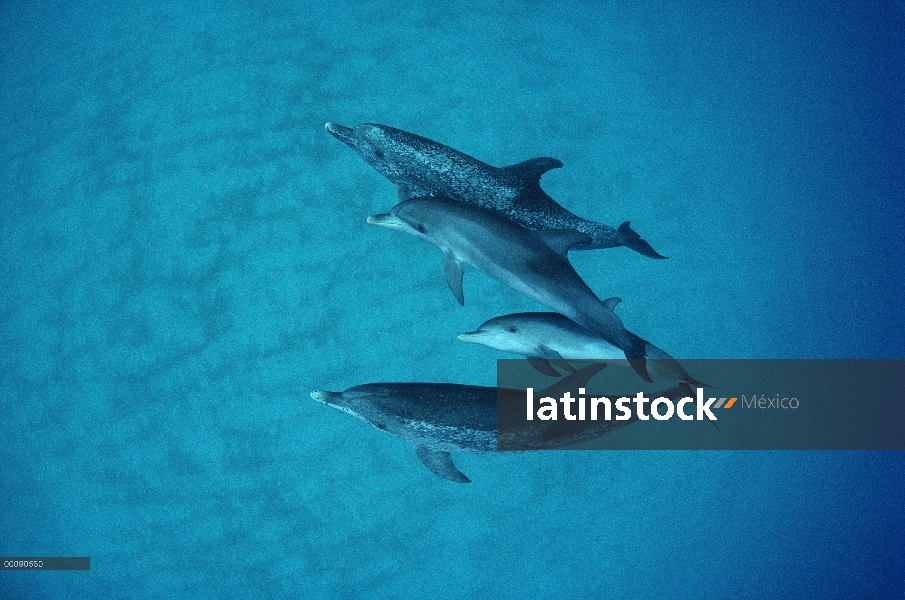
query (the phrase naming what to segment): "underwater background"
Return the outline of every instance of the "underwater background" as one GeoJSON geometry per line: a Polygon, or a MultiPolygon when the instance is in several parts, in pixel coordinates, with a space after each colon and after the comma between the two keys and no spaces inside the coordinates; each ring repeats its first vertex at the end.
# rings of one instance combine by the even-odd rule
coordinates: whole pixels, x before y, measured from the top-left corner
{"type": "Polygon", "coordinates": [[[540,307],[478,272],[466,270],[464,309],[445,288],[440,251],[416,239],[366,225],[366,215],[387,211],[397,200],[394,186],[324,130],[324,123],[382,123],[427,136],[496,166],[552,155],[566,164],[542,178],[543,189],[573,213],[614,226],[626,220],[669,261],[651,260],[624,248],[570,253],[577,270],[601,297],[621,296],[618,312],[627,327],[678,358],[905,358],[905,9],[901,3],[769,2],[745,7],[716,2],[349,2],[4,2],[0,8],[0,550],[2,556],[91,556],[90,572],[0,572],[0,598],[905,598],[905,452],[562,452],[453,456],[472,485],[445,482],[425,469],[407,444],[309,398],[308,392],[380,381],[427,381],[495,385],[497,353],[455,339],[493,316],[540,307]]]}

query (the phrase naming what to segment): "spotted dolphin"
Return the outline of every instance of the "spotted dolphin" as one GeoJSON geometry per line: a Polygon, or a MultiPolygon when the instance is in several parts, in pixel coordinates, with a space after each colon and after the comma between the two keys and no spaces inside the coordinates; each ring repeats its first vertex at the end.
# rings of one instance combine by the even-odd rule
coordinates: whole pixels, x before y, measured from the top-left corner
{"type": "Polygon", "coordinates": [[[416,197],[444,196],[459,201],[472,203],[503,215],[530,230],[576,230],[587,234],[590,239],[575,245],[573,249],[584,250],[625,246],[647,257],[665,259],[633,230],[627,220],[615,230],[609,226],[580,218],[561,206],[540,188],[540,178],[546,171],[564,166],[558,159],[547,157],[534,158],[511,166],[499,168],[491,166],[452,148],[426,138],[387,126],[367,123],[350,128],[333,123],[326,123],[327,131],[358,153],[364,160],[398,187],[400,201],[416,197]]]}
{"type": "MultiPolygon", "coordinates": [[[[343,392],[313,391],[310,395],[315,400],[352,415],[379,429],[406,441],[414,447],[420,460],[434,474],[457,483],[470,483],[470,479],[455,467],[450,453],[498,453],[497,411],[499,390],[495,387],[487,387],[441,383],[372,383],[352,387],[343,392]]],[[[506,442],[514,442],[516,436],[520,447],[555,449],[596,439],[635,420],[634,416],[628,421],[588,421],[566,428],[556,422],[538,421],[526,422],[507,434],[506,442]]],[[[537,397],[548,396],[558,398],[568,391],[584,387],[606,364],[599,363],[586,366],[537,393],[537,397]]],[[[660,392],[654,395],[675,399],[692,395],[691,388],[681,386],[660,392]]],[[[522,390],[502,390],[522,410],[526,391],[522,390]]]]}
{"type": "Polygon", "coordinates": [[[586,234],[573,231],[530,231],[495,213],[477,206],[443,198],[415,198],[398,203],[389,214],[373,215],[367,219],[369,223],[402,231],[423,239],[442,250],[447,284],[460,304],[464,304],[462,262],[467,263],[502,283],[591,330],[621,350],[639,375],[647,381],[651,381],[645,366],[646,341],[628,332],[613,308],[618,299],[601,301],[580,277],[569,262],[567,255],[569,248],[588,239],[586,234]]]}
{"type": "MultiPolygon", "coordinates": [[[[575,371],[567,360],[595,360],[618,361],[624,357],[622,351],[611,343],[559,313],[541,312],[530,312],[506,315],[488,320],[472,332],[460,334],[458,339],[466,342],[480,344],[500,351],[524,355],[540,373],[558,377],[560,373],[552,366],[555,365],[567,371],[575,371]]],[[[687,373],[681,364],[664,351],[647,341],[644,354],[649,372],[671,380],[698,386],[706,386],[687,373]]],[[[619,299],[614,297],[613,301],[618,303],[619,299]]]]}

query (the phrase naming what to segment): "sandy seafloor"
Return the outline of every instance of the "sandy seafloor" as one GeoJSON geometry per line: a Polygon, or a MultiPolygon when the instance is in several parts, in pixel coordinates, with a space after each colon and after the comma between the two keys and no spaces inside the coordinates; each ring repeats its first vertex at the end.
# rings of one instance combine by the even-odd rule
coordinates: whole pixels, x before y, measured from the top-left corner
{"type": "Polygon", "coordinates": [[[2,2],[0,21],[0,555],[91,556],[90,572],[0,572],[1,598],[902,598],[905,591],[905,457],[902,453],[784,452],[560,452],[454,457],[473,484],[456,485],[428,473],[407,444],[310,399],[307,392],[377,381],[439,381],[494,385],[496,352],[454,339],[492,316],[540,307],[477,272],[466,272],[464,309],[445,290],[440,252],[421,241],[365,224],[365,217],[394,205],[395,188],[322,127],[376,121],[425,135],[499,166],[546,154],[566,163],[543,178],[544,189],[573,212],[614,226],[626,220],[669,260],[650,260],[623,248],[571,254],[574,265],[600,297],[622,296],[619,314],[629,328],[679,358],[904,357],[904,21],[902,3],[761,3],[751,11],[714,3],[332,2],[318,3],[2,2]]]}

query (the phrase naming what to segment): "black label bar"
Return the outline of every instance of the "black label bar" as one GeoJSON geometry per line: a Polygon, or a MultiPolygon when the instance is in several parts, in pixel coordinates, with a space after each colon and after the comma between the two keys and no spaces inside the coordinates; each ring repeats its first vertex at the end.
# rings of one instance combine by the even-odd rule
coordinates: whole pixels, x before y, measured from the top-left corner
{"type": "Polygon", "coordinates": [[[0,557],[0,570],[90,570],[90,557],[0,557]]]}

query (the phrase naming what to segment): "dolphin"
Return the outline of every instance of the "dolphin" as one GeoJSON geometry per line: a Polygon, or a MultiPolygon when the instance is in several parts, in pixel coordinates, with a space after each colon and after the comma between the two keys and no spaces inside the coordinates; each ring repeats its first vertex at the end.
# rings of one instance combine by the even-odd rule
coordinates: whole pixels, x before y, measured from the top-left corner
{"type": "Polygon", "coordinates": [[[504,284],[589,329],[620,349],[641,377],[651,382],[645,366],[646,341],[628,331],[613,310],[619,298],[601,301],[580,277],[568,261],[567,253],[570,247],[589,239],[587,234],[573,231],[530,231],[498,214],[477,206],[437,197],[405,200],[394,207],[389,214],[371,215],[367,223],[399,230],[426,240],[443,251],[446,281],[457,300],[464,305],[462,261],[467,263],[504,284]]]}
{"type": "MultiPolygon", "coordinates": [[[[501,390],[497,388],[443,383],[372,383],[352,387],[343,392],[314,391],[309,394],[315,400],[352,415],[411,444],[425,467],[438,476],[459,483],[470,483],[470,479],[459,470],[452,461],[451,452],[476,453],[499,453],[497,424],[498,392],[506,404],[516,407],[519,415],[524,416],[525,390],[501,390]]],[[[566,423],[550,421],[525,421],[507,429],[507,442],[517,441],[522,447],[557,449],[598,438],[635,420],[634,414],[632,419],[626,421],[604,420],[566,423]]],[[[593,376],[607,365],[597,362],[583,368],[536,394],[537,398],[547,396],[558,398],[567,392],[586,386],[593,376]]],[[[656,395],[675,399],[693,395],[690,388],[681,386],[660,392],[656,395]]]]}
{"type": "Polygon", "coordinates": [[[625,246],[647,257],[662,259],[666,258],[658,253],[625,222],[617,229],[578,217],[561,206],[540,188],[540,177],[549,170],[563,167],[561,161],[548,157],[534,158],[511,166],[499,168],[491,166],[447,146],[417,135],[387,126],[367,123],[350,128],[333,123],[326,123],[327,131],[350,147],[374,168],[397,186],[400,201],[416,197],[443,196],[459,201],[471,203],[496,212],[531,230],[576,230],[587,234],[590,239],[575,245],[574,250],[585,250],[625,246]]]}
{"type": "MultiPolygon", "coordinates": [[[[477,330],[459,335],[458,339],[465,342],[480,344],[500,351],[524,355],[539,372],[556,377],[561,376],[551,363],[567,371],[576,371],[567,360],[597,360],[618,361],[623,358],[623,352],[611,343],[559,313],[541,312],[529,312],[512,314],[493,318],[480,325],[477,330]]],[[[679,363],[667,353],[647,341],[644,354],[649,372],[679,382],[703,387],[707,386],[691,377],[679,363]]]]}

